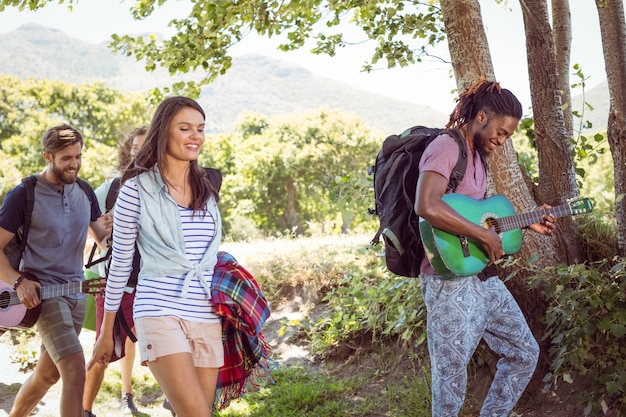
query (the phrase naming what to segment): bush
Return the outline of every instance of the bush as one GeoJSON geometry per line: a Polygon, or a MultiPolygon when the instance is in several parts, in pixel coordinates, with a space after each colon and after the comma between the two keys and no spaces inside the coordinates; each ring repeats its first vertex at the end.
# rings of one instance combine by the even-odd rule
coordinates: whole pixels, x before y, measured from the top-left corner
{"type": "Polygon", "coordinates": [[[615,219],[613,215],[609,216],[605,213],[594,212],[593,214],[583,216],[579,220],[580,227],[583,244],[583,258],[591,262],[613,258],[618,252],[617,229],[615,219]]]}
{"type": "Polygon", "coordinates": [[[573,390],[585,408],[585,415],[609,414],[626,415],[626,344],[624,338],[626,331],[626,259],[617,257],[617,229],[614,218],[595,212],[579,219],[584,258],[588,261],[582,264],[560,265],[532,271],[535,276],[531,279],[530,286],[543,288],[548,307],[542,320],[548,327],[543,340],[550,340],[551,346],[549,352],[551,360],[550,372],[543,378],[547,388],[555,387],[564,382],[572,385],[573,390]]]}
{"type": "Polygon", "coordinates": [[[583,389],[577,388],[575,393],[585,406],[585,415],[605,415],[610,411],[626,415],[626,342],[626,259],[615,258],[610,261],[604,260],[589,264],[559,265],[540,270],[530,283],[534,287],[543,282],[546,286],[546,297],[550,303],[543,320],[548,327],[543,340],[550,340],[551,372],[544,377],[546,388],[563,383],[582,385],[583,389]]]}

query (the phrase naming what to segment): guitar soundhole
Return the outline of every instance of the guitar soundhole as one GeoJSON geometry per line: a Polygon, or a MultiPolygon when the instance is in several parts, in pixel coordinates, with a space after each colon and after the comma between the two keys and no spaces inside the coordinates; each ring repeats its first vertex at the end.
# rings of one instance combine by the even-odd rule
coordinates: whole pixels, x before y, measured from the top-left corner
{"type": "Polygon", "coordinates": [[[2,308],[3,309],[8,307],[9,306],[10,296],[9,292],[5,292],[7,291],[0,293],[0,308],[2,308]]]}
{"type": "Polygon", "coordinates": [[[499,234],[501,233],[501,228],[499,223],[497,219],[490,217],[491,218],[487,218],[484,223],[486,228],[489,228],[494,227],[495,231],[499,234]]]}

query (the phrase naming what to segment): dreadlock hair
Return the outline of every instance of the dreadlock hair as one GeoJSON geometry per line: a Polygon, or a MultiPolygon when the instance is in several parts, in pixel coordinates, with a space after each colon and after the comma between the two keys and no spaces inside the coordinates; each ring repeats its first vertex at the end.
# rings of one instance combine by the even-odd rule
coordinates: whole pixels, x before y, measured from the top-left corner
{"type": "Polygon", "coordinates": [[[499,83],[481,78],[478,82],[471,86],[463,93],[459,96],[456,106],[451,114],[446,128],[459,128],[466,125],[475,118],[480,110],[502,116],[510,116],[519,120],[522,116],[522,107],[520,102],[511,91],[501,88],[499,83]]]}

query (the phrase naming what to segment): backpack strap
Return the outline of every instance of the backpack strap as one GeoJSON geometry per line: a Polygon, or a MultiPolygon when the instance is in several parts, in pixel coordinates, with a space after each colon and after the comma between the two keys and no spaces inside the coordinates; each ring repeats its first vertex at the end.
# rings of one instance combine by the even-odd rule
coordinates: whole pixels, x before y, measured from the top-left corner
{"type": "Polygon", "coordinates": [[[451,173],[448,185],[448,190],[455,192],[463,178],[467,167],[468,152],[465,138],[463,136],[457,129],[448,129],[441,132],[449,135],[455,139],[459,147],[459,157],[456,164],[451,173]]]}
{"type": "Polygon", "coordinates": [[[134,343],[136,343],[137,339],[135,335],[130,328],[123,312],[122,308],[119,308],[117,312],[114,320],[113,331],[113,339],[114,345],[113,352],[113,356],[112,360],[116,360],[120,359],[125,356],[125,340],[123,340],[123,336],[122,332],[124,332],[129,339],[134,343]]]}
{"type": "Polygon", "coordinates": [[[35,174],[22,179],[25,189],[26,193],[25,194],[25,204],[24,221],[21,236],[20,246],[19,249],[20,253],[24,252],[27,242],[28,233],[32,220],[32,214],[34,207],[34,188],[37,182],[37,178],[35,174]]]}
{"type": "MultiPolygon", "coordinates": [[[[98,249],[98,243],[94,242],[87,262],[84,267],[88,269],[106,260],[106,255],[98,259],[94,260],[94,257],[98,249]]],[[[89,199],[91,205],[92,202],[92,195],[96,196],[95,195],[90,185],[85,181],[79,178],[78,177],[77,181],[82,190],[83,190],[89,199]]],[[[109,205],[111,190],[109,190],[106,199],[105,205],[109,205]]],[[[113,204],[115,201],[115,196],[113,199],[113,204]]],[[[109,211],[111,209],[105,209],[105,211],[109,211]]]]}
{"type": "MultiPolygon", "coordinates": [[[[115,204],[119,192],[121,181],[120,177],[115,177],[112,181],[105,200],[105,212],[109,212],[115,204]]],[[[98,259],[94,260],[94,257],[98,249],[98,244],[94,241],[87,263],[84,267],[88,269],[102,262],[106,261],[109,257],[111,252],[111,248],[108,249],[106,254],[98,259]]]]}
{"type": "Polygon", "coordinates": [[[116,176],[112,181],[108,192],[106,197],[105,204],[105,212],[109,212],[115,204],[120,189],[121,183],[121,178],[116,176]]]}
{"type": "Polygon", "coordinates": [[[88,182],[80,178],[77,178],[77,182],[80,187],[89,199],[90,205],[93,204],[95,195],[91,186],[88,182]]]}

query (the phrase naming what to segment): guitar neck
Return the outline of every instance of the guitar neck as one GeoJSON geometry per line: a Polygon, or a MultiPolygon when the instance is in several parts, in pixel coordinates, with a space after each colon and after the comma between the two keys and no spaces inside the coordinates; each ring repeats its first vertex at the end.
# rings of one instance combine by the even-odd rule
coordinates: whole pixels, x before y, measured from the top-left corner
{"type": "Polygon", "coordinates": [[[80,293],[82,292],[82,286],[83,282],[70,282],[72,283],[61,284],[43,287],[40,290],[40,299],[45,299],[62,296],[80,293]]]}
{"type": "MultiPolygon", "coordinates": [[[[39,290],[39,295],[41,300],[56,297],[80,293],[83,292],[83,282],[73,282],[69,283],[41,287],[39,290]]],[[[12,291],[7,301],[3,300],[0,304],[4,307],[9,306],[16,305],[21,303],[16,292],[12,291]]],[[[2,295],[6,297],[6,293],[2,295]]]]}
{"type": "Polygon", "coordinates": [[[517,214],[496,219],[498,232],[504,232],[512,230],[524,228],[533,224],[542,222],[545,215],[549,215],[558,218],[572,215],[572,211],[569,204],[565,204],[557,206],[548,209],[542,209],[524,213],[517,214]]]}

